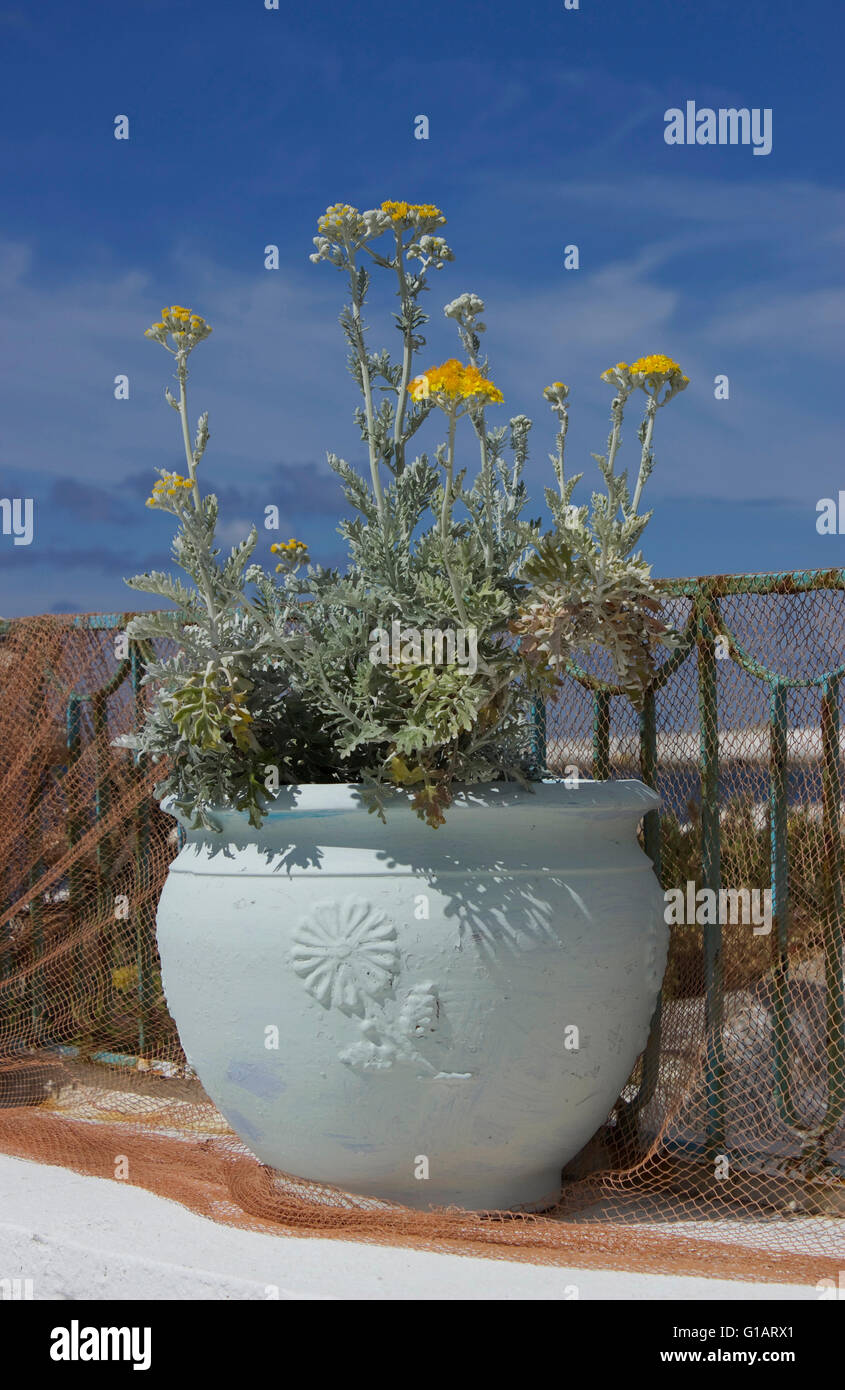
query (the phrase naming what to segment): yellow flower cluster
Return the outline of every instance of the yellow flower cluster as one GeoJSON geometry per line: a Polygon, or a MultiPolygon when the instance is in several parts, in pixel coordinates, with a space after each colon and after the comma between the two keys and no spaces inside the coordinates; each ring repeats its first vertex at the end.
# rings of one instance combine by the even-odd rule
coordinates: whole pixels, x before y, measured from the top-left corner
{"type": "Polygon", "coordinates": [[[291,562],[297,563],[307,558],[308,550],[307,543],[291,538],[286,542],[275,543],[270,546],[271,553],[279,554],[287,561],[287,565],[283,563],[276,566],[276,573],[288,568],[291,562]]]}
{"type": "Polygon", "coordinates": [[[569,387],[564,383],[557,380],[543,390],[543,395],[546,400],[554,406],[562,407],[564,404],[569,394],[569,387]]]}
{"type": "Polygon", "coordinates": [[[286,542],[275,543],[270,546],[271,553],[284,553],[297,554],[306,552],[308,548],[307,543],[291,538],[286,542]]]}
{"type": "Polygon", "coordinates": [[[187,479],[176,473],[167,472],[153,486],[152,495],[146,502],[147,507],[154,507],[158,505],[168,496],[177,496],[182,489],[192,489],[194,485],[191,480],[187,479]]]}
{"type": "Polygon", "coordinates": [[[175,306],[165,307],[162,311],[162,320],[167,323],[168,327],[181,331],[191,331],[195,328],[201,328],[205,320],[200,316],[181,306],[175,306]]]}
{"type": "Polygon", "coordinates": [[[366,222],[355,207],[342,203],[337,203],[327,208],[326,212],[318,219],[318,231],[323,235],[331,239],[342,239],[345,233],[354,238],[363,235],[366,230],[366,222]]]}
{"type": "Polygon", "coordinates": [[[655,354],[638,359],[629,367],[632,375],[640,374],[644,376],[660,375],[664,376],[683,375],[679,364],[663,354],[655,354]]]}
{"type": "Polygon", "coordinates": [[[652,354],[638,359],[633,363],[620,362],[600,374],[603,380],[615,386],[624,394],[628,394],[634,387],[641,387],[646,390],[646,382],[652,383],[652,389],[646,391],[648,395],[658,392],[664,384],[668,384],[668,392],[666,401],[689,384],[689,378],[684,375],[679,364],[664,354],[652,354]]]}
{"type": "Polygon", "coordinates": [[[395,224],[411,225],[416,226],[426,222],[443,224],[447,221],[440,209],[433,205],[416,205],[405,202],[386,201],[381,204],[382,211],[388,214],[395,224]]]}
{"type": "Polygon", "coordinates": [[[458,359],[451,359],[441,365],[429,369],[411,382],[410,391],[413,399],[418,401],[436,397],[445,398],[450,404],[464,400],[479,404],[484,402],[501,403],[504,399],[501,391],[474,366],[461,363],[458,359]]]}
{"type": "Polygon", "coordinates": [[[211,333],[212,329],[202,317],[179,305],[164,307],[161,312],[161,321],[153,324],[151,328],[145,331],[145,336],[159,341],[166,346],[167,333],[172,333],[174,340],[180,348],[193,346],[211,333]]]}

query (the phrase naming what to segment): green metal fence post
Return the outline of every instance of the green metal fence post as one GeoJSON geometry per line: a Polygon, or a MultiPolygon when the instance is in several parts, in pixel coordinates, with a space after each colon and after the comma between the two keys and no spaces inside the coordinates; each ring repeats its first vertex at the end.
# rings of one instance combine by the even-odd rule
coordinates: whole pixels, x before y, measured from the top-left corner
{"type": "Polygon", "coordinates": [[[610,776],[610,692],[604,689],[596,689],[593,694],[593,776],[595,780],[607,780],[610,776]]]}
{"type": "Polygon", "coordinates": [[[842,882],[843,850],[839,822],[841,795],[839,702],[839,678],[831,678],[823,683],[821,715],[823,785],[823,827],[825,854],[825,927],[824,946],[826,993],[826,1043],[828,1082],[828,1104],[825,1118],[826,1136],[830,1135],[845,1113],[845,982],[843,978],[843,915],[842,882]]]}
{"type": "Polygon", "coordinates": [[[530,715],[531,743],[531,759],[536,772],[541,775],[546,771],[547,761],[547,748],[546,703],[545,699],[536,699],[531,702],[530,715]]]}
{"type": "MultiPolygon", "coordinates": [[[[718,903],[721,884],[719,797],[719,755],[717,665],[714,640],[718,633],[718,623],[705,592],[697,601],[698,615],[698,699],[699,719],[703,888],[714,891],[718,903]]],[[[725,1070],[723,1027],[724,1012],[722,931],[719,921],[704,926],[705,1012],[707,1047],[705,1078],[708,1116],[706,1149],[711,1160],[724,1151],[726,1141],[725,1070]]]]}
{"type": "MultiPolygon", "coordinates": [[[[637,1114],[653,1098],[659,1077],[659,1063],[662,1033],[662,992],[658,997],[650,1027],[649,1036],[642,1061],[641,1082],[635,1103],[637,1114]]],[[[640,718],[640,765],[642,778],[646,785],[657,790],[657,737],[655,692],[653,686],[646,692],[640,718]]],[[[661,834],[660,813],[659,809],[646,814],[643,820],[644,849],[652,861],[657,879],[661,883],[661,834]]]]}
{"type": "MultiPolygon", "coordinates": [[[[639,717],[640,733],[640,767],[642,779],[646,785],[656,790],[658,778],[657,771],[657,750],[656,701],[654,689],[650,687],[645,694],[642,710],[639,717]]],[[[643,820],[644,848],[652,861],[657,879],[661,882],[661,840],[660,813],[659,809],[647,813],[643,820]]]]}
{"type": "Polygon", "coordinates": [[[773,994],[774,1095],[779,1112],[790,1127],[801,1129],[800,1118],[792,1106],[790,1087],[790,1057],[789,965],[788,956],[790,913],[788,890],[787,827],[788,792],[787,730],[787,685],[776,678],[771,681],[770,708],[770,842],[772,917],[774,935],[773,994]]]}

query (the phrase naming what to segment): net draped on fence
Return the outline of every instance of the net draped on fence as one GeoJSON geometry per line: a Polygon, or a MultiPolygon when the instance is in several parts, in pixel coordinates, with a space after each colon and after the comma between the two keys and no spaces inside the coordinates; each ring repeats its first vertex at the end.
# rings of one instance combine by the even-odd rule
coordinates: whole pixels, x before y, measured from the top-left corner
{"type": "Polygon", "coordinates": [[[558,701],[534,721],[550,770],[569,776],[638,776],[658,787],[664,803],[640,831],[665,889],[729,891],[724,924],[673,925],[668,966],[649,1044],[605,1125],[564,1173],[559,1206],[543,1215],[408,1210],[276,1174],[260,1165],[225,1124],[186,1062],[163,998],[154,933],[156,902],[177,844],[175,823],[153,801],[154,773],[111,742],[132,727],[142,706],[140,655],[124,641],[126,615],[23,618],[0,626],[0,1151],[103,1177],[122,1176],[217,1220],[258,1230],[340,1237],[568,1265],[819,1283],[832,1290],[845,1269],[845,1039],[841,883],[843,818],[839,708],[845,632],[845,571],[667,582],[667,613],[685,641],[663,665],[641,713],[613,691],[601,661],[570,674],[558,701]]]}

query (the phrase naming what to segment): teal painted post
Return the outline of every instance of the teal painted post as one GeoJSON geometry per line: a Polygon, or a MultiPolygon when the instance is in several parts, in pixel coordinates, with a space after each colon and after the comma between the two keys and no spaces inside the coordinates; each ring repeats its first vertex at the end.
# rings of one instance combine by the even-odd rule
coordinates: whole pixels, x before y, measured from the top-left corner
{"type": "Polygon", "coordinates": [[[787,830],[788,785],[787,736],[787,686],[776,680],[772,683],[770,701],[770,857],[773,924],[779,957],[786,958],[789,930],[787,830]]]}
{"type": "Polygon", "coordinates": [[[845,1114],[845,983],[843,977],[842,839],[839,824],[841,793],[839,702],[839,679],[833,678],[823,683],[821,714],[823,797],[823,829],[825,854],[824,905],[824,946],[826,993],[826,1040],[828,1087],[828,1103],[825,1118],[825,1129],[828,1136],[845,1114]]]}
{"type": "Polygon", "coordinates": [[[806,1172],[811,1172],[827,1161],[826,1142],[845,1114],[845,993],[842,970],[843,933],[842,912],[842,847],[839,817],[841,786],[839,742],[839,676],[827,676],[821,686],[822,819],[824,851],[822,899],[823,903],[825,983],[826,987],[825,1038],[827,1081],[827,1103],[823,1120],[810,1125],[800,1115],[793,1100],[790,1081],[791,1043],[788,946],[789,936],[787,785],[787,717],[785,684],[774,682],[772,691],[771,820],[773,917],[776,928],[776,955],[773,1012],[775,1098],[780,1115],[802,1140],[806,1172]]]}
{"type": "Polygon", "coordinates": [[[610,692],[600,689],[593,693],[593,776],[595,780],[607,780],[610,776],[610,692]]]}
{"type": "MultiPolygon", "coordinates": [[[[719,800],[719,758],[717,665],[715,653],[715,633],[709,626],[710,609],[700,603],[698,617],[698,705],[699,713],[702,855],[702,887],[714,891],[718,903],[721,884],[719,800]]],[[[725,1072],[723,1029],[724,1000],[722,925],[718,922],[703,926],[705,979],[705,1018],[707,1037],[705,1080],[707,1103],[707,1154],[712,1159],[724,1152],[726,1143],[725,1072]]]]}
{"type": "MultiPolygon", "coordinates": [[[[642,1062],[641,1082],[635,1104],[638,1111],[652,1099],[658,1082],[662,1031],[662,993],[658,998],[651,1022],[649,1036],[642,1062]]],[[[657,789],[657,748],[656,701],[654,689],[650,688],[646,693],[640,716],[640,764],[642,779],[650,787],[657,789]]],[[[661,830],[659,809],[646,814],[643,821],[644,848],[652,861],[657,879],[661,883],[661,830]]]]}
{"type": "Polygon", "coordinates": [[[790,1089],[790,1016],[788,1004],[789,974],[788,954],[789,926],[787,810],[788,802],[787,716],[787,685],[775,678],[771,683],[770,706],[770,865],[775,958],[773,968],[773,996],[774,1091],[777,1107],[783,1119],[790,1126],[800,1130],[801,1122],[792,1105],[790,1089]]]}
{"type": "MultiPolygon", "coordinates": [[[[640,768],[642,778],[646,785],[656,790],[658,778],[657,773],[657,751],[656,700],[654,690],[650,688],[645,694],[643,706],[639,716],[640,730],[640,768]]],[[[652,861],[657,879],[661,882],[661,834],[659,809],[646,814],[643,821],[643,829],[645,849],[652,861]]]]}
{"type": "Polygon", "coordinates": [[[538,775],[543,775],[547,769],[547,730],[546,703],[545,699],[535,699],[531,705],[531,756],[532,764],[538,775]]]}

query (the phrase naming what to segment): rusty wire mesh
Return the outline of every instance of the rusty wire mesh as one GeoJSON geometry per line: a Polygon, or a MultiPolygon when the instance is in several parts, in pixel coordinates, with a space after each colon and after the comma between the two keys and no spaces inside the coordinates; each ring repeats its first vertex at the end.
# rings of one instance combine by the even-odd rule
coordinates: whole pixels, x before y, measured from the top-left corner
{"type": "Polygon", "coordinates": [[[411,1211],[275,1174],[255,1161],[210,1102],[185,1059],[163,999],[154,934],[156,901],[177,846],[175,824],[152,799],[153,773],[110,742],[131,727],[141,699],[136,656],[125,658],[103,621],[39,616],[6,623],[0,639],[0,1151],[111,1178],[119,1155],[128,1161],[129,1181],[175,1199],[216,1220],[267,1231],[362,1239],[541,1262],[810,1282],[836,1277],[845,1265],[845,1049],[843,1045],[839,681],[845,633],[843,584],[809,578],[802,591],[787,579],[747,584],[745,593],[679,583],[667,601],[675,625],[688,625],[689,645],[655,695],[650,727],[626,701],[590,688],[610,675],[597,658],[546,713],[547,760],[552,771],[653,779],[664,798],[661,820],[643,833],[665,888],[712,883],[715,842],[724,885],[771,891],[776,857],[774,822],[781,816],[783,880],[772,931],[755,931],[749,922],[674,926],[661,1009],[648,1047],[606,1124],[564,1173],[559,1206],[544,1215],[411,1211]],[[773,764],[773,701],[783,701],[785,763],[773,764]]]}

